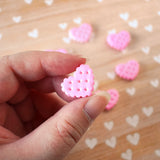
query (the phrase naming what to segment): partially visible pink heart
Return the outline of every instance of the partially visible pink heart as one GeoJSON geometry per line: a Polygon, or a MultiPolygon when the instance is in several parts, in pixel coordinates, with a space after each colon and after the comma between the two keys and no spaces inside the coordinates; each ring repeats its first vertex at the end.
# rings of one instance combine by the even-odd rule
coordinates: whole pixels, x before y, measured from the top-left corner
{"type": "Polygon", "coordinates": [[[119,51],[121,51],[127,47],[131,39],[130,36],[129,32],[125,31],[122,31],[116,34],[112,33],[114,34],[109,34],[107,37],[107,42],[109,45],[111,47],[119,51]]]}
{"type": "Polygon", "coordinates": [[[131,60],[129,61],[125,64],[121,64],[117,65],[115,71],[118,76],[124,79],[129,80],[134,80],[138,74],[139,72],[139,64],[138,62],[134,60],[131,60]]]}
{"type": "Polygon", "coordinates": [[[44,50],[50,52],[54,51],[62,53],[67,54],[67,51],[64,49],[59,49],[55,50],[44,50]]]}
{"type": "Polygon", "coordinates": [[[110,94],[111,98],[109,102],[106,106],[105,109],[108,110],[112,109],[117,103],[119,99],[119,94],[117,90],[115,89],[109,89],[111,90],[106,91],[110,94]]]}
{"type": "Polygon", "coordinates": [[[94,88],[94,78],[93,73],[90,67],[87,65],[81,64],[83,65],[79,65],[81,66],[77,68],[74,74],[74,75],[64,79],[61,85],[62,89],[63,92],[67,95],[71,97],[75,97],[79,98],[82,97],[91,96],[92,92],[94,88]]]}
{"type": "Polygon", "coordinates": [[[76,41],[82,43],[88,42],[91,36],[92,30],[92,28],[90,24],[85,23],[81,25],[79,25],[81,26],[77,28],[73,28],[69,30],[69,36],[71,39],[76,41]]]}

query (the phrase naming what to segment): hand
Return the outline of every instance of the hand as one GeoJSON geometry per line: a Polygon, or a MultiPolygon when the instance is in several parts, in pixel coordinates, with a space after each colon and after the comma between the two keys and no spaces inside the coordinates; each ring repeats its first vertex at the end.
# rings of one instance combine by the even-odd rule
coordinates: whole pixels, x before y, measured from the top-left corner
{"type": "Polygon", "coordinates": [[[71,55],[51,52],[45,52],[36,51],[32,52],[27,52],[19,54],[3,57],[0,60],[0,160],[61,160],[72,148],[78,141],[92,122],[104,108],[106,104],[106,97],[93,95],[95,96],[73,100],[68,97],[61,91],[61,87],[60,85],[66,75],[74,71],[81,64],[85,63],[85,59],[80,57],[71,55]],[[64,100],[73,102],[66,103],[64,100]]]}

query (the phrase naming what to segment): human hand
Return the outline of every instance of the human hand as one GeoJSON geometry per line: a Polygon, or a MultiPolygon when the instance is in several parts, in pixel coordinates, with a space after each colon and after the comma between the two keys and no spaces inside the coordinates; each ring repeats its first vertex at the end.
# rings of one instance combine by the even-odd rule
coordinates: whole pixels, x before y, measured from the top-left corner
{"type": "Polygon", "coordinates": [[[83,98],[74,100],[68,97],[61,91],[61,87],[60,85],[66,75],[72,72],[81,64],[85,63],[85,59],[80,57],[67,54],[48,52],[32,51],[0,58],[0,160],[61,160],[69,152],[82,136],[92,122],[104,109],[107,103],[106,96],[101,95],[99,96],[95,95],[91,97],[83,98]],[[64,100],[73,102],[66,103],[64,100]],[[54,93],[51,92],[56,92],[59,96],[54,93]]]}

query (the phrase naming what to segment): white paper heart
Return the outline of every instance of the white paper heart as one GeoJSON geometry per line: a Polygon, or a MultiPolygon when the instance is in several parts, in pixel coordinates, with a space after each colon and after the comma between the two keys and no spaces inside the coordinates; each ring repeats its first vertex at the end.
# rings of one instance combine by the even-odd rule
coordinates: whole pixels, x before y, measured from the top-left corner
{"type": "Polygon", "coordinates": [[[157,13],[160,17],[160,11],[159,11],[157,13]]]}
{"type": "Polygon", "coordinates": [[[104,125],[106,129],[111,130],[112,130],[113,126],[114,126],[114,122],[112,121],[108,121],[110,122],[104,122],[104,125]]]}
{"type": "Polygon", "coordinates": [[[33,29],[32,31],[28,32],[28,36],[32,38],[38,38],[39,34],[38,29],[33,29]]]}
{"type": "Polygon", "coordinates": [[[94,91],[96,91],[97,90],[99,85],[98,81],[94,80],[94,91]]]}
{"type": "Polygon", "coordinates": [[[141,48],[142,52],[143,52],[147,55],[148,55],[150,51],[150,47],[148,46],[143,47],[141,48]]]}
{"type": "Polygon", "coordinates": [[[150,83],[154,88],[157,88],[159,85],[159,80],[157,79],[153,80],[151,80],[150,83]]]}
{"type": "Polygon", "coordinates": [[[150,24],[146,26],[145,25],[144,29],[149,32],[152,32],[153,30],[153,26],[150,24]]]}
{"type": "Polygon", "coordinates": [[[128,25],[133,28],[137,28],[138,26],[138,21],[136,20],[131,20],[133,21],[129,21],[128,25]]]}
{"type": "Polygon", "coordinates": [[[160,55],[156,56],[153,57],[154,61],[160,64],[160,55]]]}
{"type": "Polygon", "coordinates": [[[123,13],[121,13],[120,16],[120,18],[124,20],[125,21],[127,21],[129,17],[129,13],[127,12],[123,13]]]}
{"type": "Polygon", "coordinates": [[[2,34],[0,32],[0,41],[2,38],[2,34]]]}
{"type": "Polygon", "coordinates": [[[121,158],[123,158],[125,160],[132,160],[132,150],[131,149],[127,149],[127,151],[121,154],[121,158]]]}
{"type": "Polygon", "coordinates": [[[132,116],[126,117],[126,122],[133,127],[136,127],[138,125],[139,121],[139,117],[136,113],[135,115],[131,117],[132,116]]]}
{"type": "Polygon", "coordinates": [[[143,106],[142,111],[147,117],[151,116],[154,110],[152,106],[148,107],[144,107],[143,106]]]}
{"type": "Polygon", "coordinates": [[[55,1],[53,0],[45,0],[45,2],[44,0],[45,4],[49,6],[53,4],[52,3],[55,1]]]}
{"type": "Polygon", "coordinates": [[[63,43],[69,44],[71,40],[69,37],[64,37],[61,39],[65,42],[63,43]]]}
{"type": "Polygon", "coordinates": [[[96,138],[92,138],[92,139],[87,138],[85,141],[86,145],[91,149],[92,149],[96,146],[98,142],[96,138]]]}
{"type": "Polygon", "coordinates": [[[103,2],[103,0],[96,0],[99,2],[103,2]]]}
{"type": "Polygon", "coordinates": [[[12,20],[16,23],[19,23],[21,20],[21,16],[15,16],[13,18],[12,16],[12,20]]]}
{"type": "Polygon", "coordinates": [[[116,33],[116,29],[112,29],[108,31],[108,34],[115,34],[116,33]]]}
{"type": "Polygon", "coordinates": [[[107,77],[110,79],[114,80],[116,75],[115,72],[107,72],[107,77]]]}
{"type": "Polygon", "coordinates": [[[130,134],[126,136],[126,138],[131,144],[136,145],[138,144],[140,137],[139,133],[133,133],[135,134],[131,135],[130,134]]]}
{"type": "Polygon", "coordinates": [[[110,147],[113,148],[115,148],[116,144],[116,137],[112,136],[110,139],[106,139],[105,144],[110,147]]]}
{"type": "Polygon", "coordinates": [[[82,20],[82,18],[80,17],[76,17],[78,18],[73,19],[74,23],[79,24],[81,24],[82,20]]]}
{"type": "Polygon", "coordinates": [[[158,150],[155,150],[155,154],[159,157],[160,157],[160,149],[156,149],[158,150]]]}
{"type": "Polygon", "coordinates": [[[127,52],[127,48],[123,50],[120,52],[125,55],[127,52]]]}
{"type": "Polygon", "coordinates": [[[32,0],[24,0],[25,3],[30,4],[32,3],[32,0]]]}
{"type": "Polygon", "coordinates": [[[67,28],[68,24],[64,22],[65,23],[61,23],[58,25],[60,29],[61,28],[63,30],[65,30],[67,28]]]}
{"type": "Polygon", "coordinates": [[[133,96],[135,94],[136,90],[133,86],[132,88],[127,88],[126,91],[130,96],[133,96]]]}

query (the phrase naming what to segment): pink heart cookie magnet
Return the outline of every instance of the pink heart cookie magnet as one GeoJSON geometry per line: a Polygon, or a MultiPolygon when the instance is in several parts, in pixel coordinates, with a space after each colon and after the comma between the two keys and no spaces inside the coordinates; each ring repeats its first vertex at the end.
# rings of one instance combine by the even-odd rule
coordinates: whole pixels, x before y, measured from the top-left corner
{"type": "Polygon", "coordinates": [[[112,109],[117,103],[119,99],[119,94],[117,90],[115,89],[109,89],[111,90],[106,91],[110,94],[111,98],[109,102],[106,106],[105,109],[108,110],[112,109]]]}
{"type": "Polygon", "coordinates": [[[91,36],[92,32],[92,28],[90,24],[85,23],[81,25],[79,25],[81,26],[77,28],[73,28],[69,30],[69,37],[73,40],[81,43],[85,43],[88,42],[91,36]]]}
{"type": "Polygon", "coordinates": [[[139,72],[139,64],[138,62],[134,60],[131,60],[129,61],[125,64],[120,64],[116,66],[115,71],[118,76],[124,79],[129,80],[134,80],[138,74],[139,72]]]}
{"type": "Polygon", "coordinates": [[[64,79],[61,85],[62,89],[63,92],[67,95],[71,97],[78,97],[76,98],[91,96],[94,88],[94,78],[93,73],[90,67],[87,65],[81,64],[83,65],[79,65],[81,66],[77,68],[74,74],[74,75],[64,79]]]}
{"type": "Polygon", "coordinates": [[[130,36],[129,32],[125,31],[122,31],[120,32],[116,34],[117,33],[110,34],[108,35],[106,40],[108,44],[110,47],[115,49],[119,51],[121,51],[127,47],[131,39],[130,36]]]}

